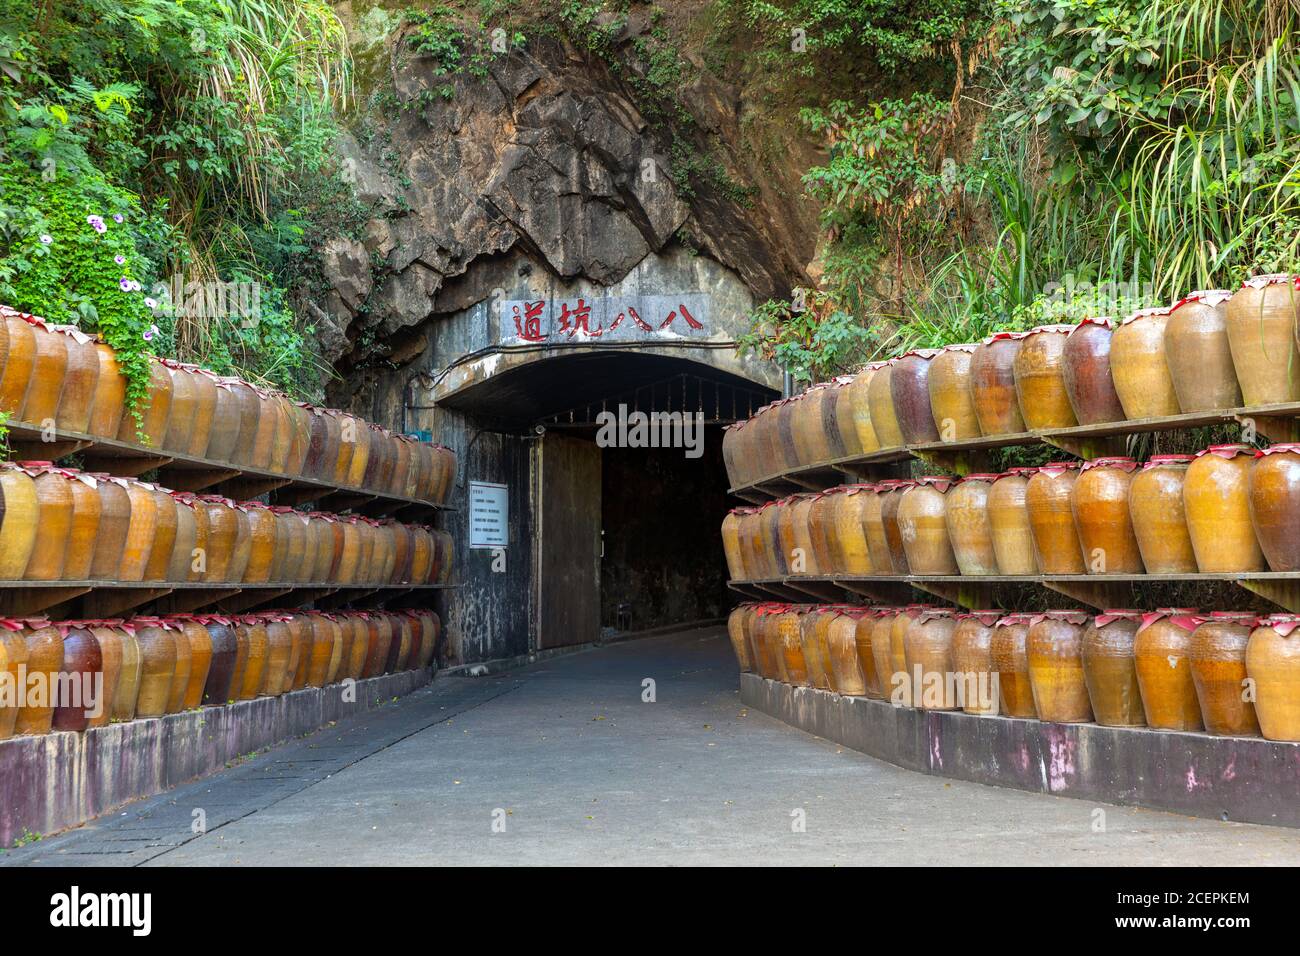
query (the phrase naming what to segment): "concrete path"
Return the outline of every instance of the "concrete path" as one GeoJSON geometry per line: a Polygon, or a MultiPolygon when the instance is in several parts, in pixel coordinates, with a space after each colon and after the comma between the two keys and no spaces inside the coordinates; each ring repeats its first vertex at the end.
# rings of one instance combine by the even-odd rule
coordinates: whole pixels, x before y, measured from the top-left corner
{"type": "Polygon", "coordinates": [[[734,663],[723,631],[709,629],[611,646],[484,678],[445,678],[378,711],[276,749],[223,772],[70,832],[0,855],[0,864],[186,865],[511,864],[1203,864],[1300,864],[1300,831],[1216,822],[1145,810],[1105,806],[1105,832],[1094,832],[1094,803],[961,783],[904,771],[797,731],[739,706],[734,663]],[[644,680],[654,680],[654,703],[642,702],[644,680]],[[199,810],[207,832],[191,832],[199,810]]]}

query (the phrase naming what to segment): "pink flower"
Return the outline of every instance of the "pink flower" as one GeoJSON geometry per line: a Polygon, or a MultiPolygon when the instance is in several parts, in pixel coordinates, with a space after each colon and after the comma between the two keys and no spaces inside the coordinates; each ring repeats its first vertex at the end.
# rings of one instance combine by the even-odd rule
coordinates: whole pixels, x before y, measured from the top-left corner
{"type": "Polygon", "coordinates": [[[156,325],[151,325],[149,329],[142,334],[145,341],[151,341],[160,331],[156,325]]]}
{"type": "Polygon", "coordinates": [[[95,230],[97,232],[102,234],[107,231],[107,227],[102,218],[102,217],[95,215],[89,215],[86,220],[95,230]]]}
{"type": "Polygon", "coordinates": [[[146,307],[152,310],[156,308],[157,303],[156,300],[151,297],[145,297],[145,299],[143,300],[146,307]]]}
{"type": "Polygon", "coordinates": [[[124,219],[123,214],[114,214],[112,218],[113,218],[115,222],[119,224],[123,223],[124,219]]]}
{"type": "Polygon", "coordinates": [[[130,279],[124,276],[119,281],[119,286],[122,291],[127,292],[132,291],[132,283],[130,279]]]}
{"type": "Polygon", "coordinates": [[[123,255],[119,254],[114,257],[114,263],[120,266],[124,264],[126,260],[123,255]]]}

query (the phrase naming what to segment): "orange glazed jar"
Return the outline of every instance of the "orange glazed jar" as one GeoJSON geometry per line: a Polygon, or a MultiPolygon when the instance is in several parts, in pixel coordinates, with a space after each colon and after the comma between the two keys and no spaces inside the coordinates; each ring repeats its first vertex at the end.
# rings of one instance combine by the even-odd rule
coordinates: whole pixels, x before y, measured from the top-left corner
{"type": "Polygon", "coordinates": [[[749,657],[748,648],[745,640],[744,625],[745,618],[752,606],[747,604],[743,604],[733,609],[728,616],[727,624],[728,634],[737,663],[741,672],[750,672],[753,668],[749,657]]]}
{"type": "Polygon", "coordinates": [[[161,441],[161,447],[169,451],[183,453],[188,452],[189,444],[196,421],[198,393],[192,377],[180,363],[161,357],[158,362],[171,378],[172,406],[167,425],[161,441]]]}
{"type": "Polygon", "coordinates": [[[863,490],[860,485],[845,486],[842,492],[833,498],[834,536],[838,546],[839,565],[836,572],[854,575],[871,575],[874,569],[867,539],[866,521],[871,502],[875,497],[873,492],[863,490]]]}
{"type": "Polygon", "coordinates": [[[1248,698],[1247,644],[1259,618],[1252,613],[1234,612],[1213,612],[1193,633],[1188,651],[1194,683],[1206,731],[1215,735],[1238,736],[1258,736],[1260,732],[1254,705],[1248,698]]]}
{"type": "Polygon", "coordinates": [[[893,367],[897,360],[893,359],[881,364],[875,371],[868,388],[868,400],[872,425],[882,449],[896,448],[905,444],[903,433],[895,406],[891,382],[893,367]]]}
{"type": "MultiPolygon", "coordinates": [[[[824,636],[832,612],[823,607],[811,606],[805,608],[800,617],[800,638],[809,686],[819,689],[831,689],[829,674],[828,648],[825,643],[824,636]]],[[[394,669],[390,664],[390,671],[394,669]]]]}
{"type": "Polygon", "coordinates": [[[228,569],[229,581],[237,583],[243,581],[252,553],[252,538],[250,532],[250,521],[248,511],[237,503],[232,502],[236,524],[236,532],[228,569]]]}
{"type": "Polygon", "coordinates": [[[1192,635],[1201,622],[1194,608],[1163,608],[1145,615],[1134,638],[1133,652],[1146,723],[1154,729],[1178,731],[1197,731],[1204,728],[1190,664],[1189,651],[1192,635]]]}
{"type": "Polygon", "coordinates": [[[1031,616],[1026,614],[1009,614],[997,620],[990,642],[990,658],[998,679],[999,710],[1008,717],[1032,718],[1037,717],[1030,676],[1026,645],[1031,616]]]}
{"type": "MultiPolygon", "coordinates": [[[[34,546],[24,574],[26,580],[56,580],[62,577],[73,523],[74,499],[70,483],[60,469],[56,469],[51,462],[32,461],[19,463],[32,478],[35,486],[37,505],[36,533],[34,546]]],[[[7,513],[4,520],[10,520],[7,513]]]]}
{"type": "Polygon", "coordinates": [[[892,623],[889,635],[888,649],[890,668],[889,700],[896,705],[915,707],[921,706],[915,695],[916,688],[913,675],[908,667],[906,638],[909,631],[918,619],[929,611],[936,610],[928,605],[916,604],[905,607],[892,623]]]}
{"type": "Polygon", "coordinates": [[[100,369],[100,359],[95,347],[95,339],[73,326],[49,326],[54,331],[65,336],[67,351],[67,367],[55,417],[58,429],[83,434],[88,432],[100,369]]]}
{"type": "Polygon", "coordinates": [[[1165,330],[1171,309],[1162,307],[1141,310],[1126,318],[1112,337],[1110,364],[1115,386],[1127,419],[1136,420],[1178,415],[1180,408],[1166,359],[1165,344],[1165,330]]]}
{"type": "Polygon", "coordinates": [[[831,391],[823,385],[815,385],[796,396],[783,408],[791,417],[791,427],[798,464],[802,466],[825,463],[833,457],[823,422],[822,400],[831,391]]]}
{"type": "Polygon", "coordinates": [[[889,551],[893,573],[897,575],[909,575],[908,556],[899,522],[899,510],[903,496],[913,485],[913,481],[900,479],[881,482],[879,486],[882,490],[882,503],[881,507],[882,523],[889,551]]]}
{"type": "Polygon", "coordinates": [[[47,327],[41,319],[31,319],[35,334],[35,355],[29,383],[19,420],[29,422],[44,428],[47,423],[55,423],[57,409],[68,367],[68,337],[47,327]]]}
{"type": "Polygon", "coordinates": [[[119,432],[125,411],[126,381],[116,360],[114,349],[102,341],[97,341],[94,346],[99,366],[87,433],[98,437],[115,438],[119,432]]]}
{"type": "Polygon", "coordinates": [[[0,517],[0,580],[12,581],[23,579],[35,546],[39,514],[39,503],[33,478],[27,471],[12,463],[0,463],[0,504],[4,505],[0,517]]]}
{"type": "Polygon", "coordinates": [[[1036,328],[1025,334],[1014,360],[1014,370],[1021,415],[1028,429],[1044,429],[1069,427],[1078,424],[1066,389],[1064,375],[1064,351],[1066,338],[1073,327],[1066,325],[1054,325],[1036,328]]]}
{"type": "Polygon", "coordinates": [[[953,575],[959,572],[948,533],[946,510],[946,494],[952,483],[950,479],[928,476],[916,479],[901,495],[897,513],[897,521],[910,572],[919,575],[953,575]]]}
{"type": "Polygon", "coordinates": [[[1239,572],[1265,570],[1265,559],[1257,540],[1250,513],[1249,472],[1254,450],[1244,444],[1216,445],[1199,453],[1189,466],[1184,478],[1184,504],[1187,527],[1200,572],[1239,572]]]}
{"type": "Polygon", "coordinates": [[[992,657],[992,643],[1002,612],[991,610],[956,614],[956,625],[952,635],[951,652],[959,704],[967,714],[996,717],[999,711],[999,681],[992,657]]]}
{"type": "Polygon", "coordinates": [[[891,638],[894,621],[903,613],[903,608],[881,608],[872,622],[870,637],[870,646],[872,657],[872,665],[875,672],[875,686],[881,699],[891,700],[895,685],[893,679],[894,670],[891,652],[891,638]]]}
{"type": "Polygon", "coordinates": [[[1241,389],[1236,376],[1227,327],[1227,303],[1232,293],[1222,290],[1192,292],[1173,307],[1165,327],[1165,356],[1180,408],[1185,412],[1238,408],[1243,404],[1241,389]]]}
{"type": "Polygon", "coordinates": [[[1051,611],[1034,616],[1026,637],[1026,653],[1035,707],[1041,720],[1063,723],[1092,722],[1093,716],[1084,671],[1082,656],[1083,633],[1090,617],[1082,611],[1051,611]]]}
{"type": "Polygon", "coordinates": [[[957,623],[951,611],[932,607],[917,615],[904,634],[904,654],[908,679],[914,684],[912,690],[914,706],[929,710],[953,710],[959,707],[956,685],[951,676],[955,671],[952,652],[953,636],[957,623]]]}
{"type": "Polygon", "coordinates": [[[36,331],[27,314],[0,305],[0,315],[5,329],[4,338],[6,346],[2,368],[0,372],[0,412],[8,412],[12,420],[20,420],[23,406],[31,380],[36,358],[36,331]]]}
{"type": "Polygon", "coordinates": [[[1242,391],[1243,404],[1248,407],[1300,401],[1300,381],[1295,340],[1300,298],[1300,276],[1273,274],[1249,278],[1227,303],[1227,331],[1235,372],[1242,391]]]}
{"type": "Polygon", "coordinates": [[[246,583],[266,583],[271,580],[270,573],[276,550],[277,536],[277,518],[269,507],[258,502],[245,501],[241,505],[248,517],[249,525],[250,555],[242,580],[246,583]]]}
{"type": "Polygon", "coordinates": [[[269,649],[269,639],[265,625],[261,619],[253,614],[235,619],[235,629],[238,634],[241,630],[248,641],[248,653],[244,668],[240,685],[235,689],[236,700],[250,700],[256,698],[261,691],[268,663],[269,649]]]}
{"type": "Polygon", "coordinates": [[[88,574],[89,578],[97,580],[107,580],[116,577],[120,570],[131,518],[131,504],[125,481],[121,479],[113,479],[105,473],[94,473],[87,476],[95,481],[95,490],[99,498],[100,512],[98,530],[88,574]]]}
{"type": "Polygon", "coordinates": [[[981,433],[971,388],[971,366],[976,346],[971,343],[946,346],[931,360],[928,383],[933,421],[941,441],[960,441],[979,437],[981,433]]]}
{"type": "Polygon", "coordinates": [[[874,699],[879,699],[883,697],[872,649],[872,638],[877,621],[881,614],[894,609],[878,608],[859,608],[855,616],[854,640],[857,650],[858,660],[865,684],[865,696],[874,699]]]}
{"type": "Polygon", "coordinates": [[[155,506],[155,528],[148,561],[145,566],[144,579],[151,581],[166,580],[174,548],[179,521],[177,511],[178,505],[168,492],[155,486],[152,490],[155,506]]]}
{"type": "Polygon", "coordinates": [[[1027,481],[1038,470],[1033,467],[1016,467],[993,479],[987,499],[987,508],[993,546],[998,573],[1009,575],[1031,575],[1039,573],[1030,520],[1026,504],[1027,481]]]}
{"type": "Polygon", "coordinates": [[[1092,709],[1097,723],[1106,726],[1145,726],[1145,718],[1136,667],[1134,646],[1136,633],[1143,621],[1142,611],[1106,610],[1089,622],[1083,636],[1082,654],[1084,674],[1092,709]]]}
{"type": "Polygon", "coordinates": [[[1072,508],[1088,573],[1103,574],[1142,574],[1144,567],[1130,514],[1129,491],[1133,473],[1138,467],[1132,458],[1096,458],[1083,464],[1072,491],[1072,508]]]}
{"type": "Polygon", "coordinates": [[[233,580],[230,576],[230,567],[239,525],[233,502],[222,496],[199,496],[208,517],[208,535],[205,556],[206,570],[202,580],[226,584],[233,580]]]}
{"type": "Polygon", "coordinates": [[[188,682],[188,652],[184,658],[185,666],[183,677],[178,680],[178,638],[179,630],[175,624],[157,617],[136,617],[133,622],[141,656],[141,676],[136,708],[136,717],[158,717],[167,714],[174,683],[181,687],[178,698],[183,696],[183,689],[188,682]]]}
{"type": "Polygon", "coordinates": [[[1152,456],[1132,479],[1129,490],[1129,507],[1133,528],[1147,573],[1156,574],[1192,573],[1197,571],[1196,559],[1187,527],[1184,503],[1184,483],[1188,466],[1193,459],[1191,455],[1170,454],[1152,456]]]}
{"type": "Polygon", "coordinates": [[[212,461],[232,463],[241,432],[241,393],[235,389],[239,379],[212,376],[215,387],[215,398],[213,414],[207,445],[203,457],[212,461]]]}
{"type": "Polygon", "coordinates": [[[101,520],[101,502],[96,479],[71,469],[63,469],[63,474],[73,498],[73,511],[62,576],[66,580],[88,580],[91,576],[91,567],[95,554],[101,520]]]}
{"type": "MultiPolygon", "coordinates": [[[[278,409],[269,393],[251,386],[257,405],[257,425],[248,461],[250,467],[264,472],[271,470],[271,462],[274,450],[277,429],[281,420],[278,409]]],[[[241,419],[241,430],[244,423],[241,419]]]]}
{"type": "Polygon", "coordinates": [[[268,470],[276,474],[288,474],[289,463],[293,450],[296,433],[296,420],[293,410],[293,403],[285,394],[271,391],[269,401],[275,417],[275,430],[268,470]]]}
{"type": "Polygon", "coordinates": [[[1015,376],[1015,361],[1025,334],[1007,332],[994,335],[984,340],[973,352],[970,373],[970,391],[982,435],[1006,435],[1026,432],[1025,421],[1021,415],[1015,376]]]}
{"type": "Polygon", "coordinates": [[[179,628],[178,643],[183,641],[188,644],[190,659],[189,675],[181,699],[179,710],[192,710],[201,706],[203,693],[212,663],[213,655],[213,641],[207,626],[192,616],[170,616],[166,619],[179,628]]]}
{"type": "Polygon", "coordinates": [[[1247,470],[1250,511],[1256,538],[1271,571],[1288,572],[1300,570],[1300,444],[1276,444],[1256,453],[1247,470]]]}
{"type": "MultiPolygon", "coordinates": [[[[12,619],[0,619],[0,675],[15,688],[22,687],[27,672],[28,656],[27,644],[22,635],[23,629],[19,621],[12,619]]],[[[0,741],[13,736],[16,722],[22,699],[21,695],[0,696],[0,741]]]]}
{"type": "Polygon", "coordinates": [[[989,511],[989,499],[993,484],[999,476],[991,474],[970,474],[953,485],[947,493],[945,512],[948,535],[959,571],[963,575],[991,575],[999,572],[989,511]]]}
{"type": "Polygon", "coordinates": [[[176,447],[192,457],[207,458],[219,397],[217,380],[215,376],[194,365],[179,366],[188,376],[195,396],[193,421],[187,428],[174,411],[168,427],[168,443],[175,442],[176,447]]]}
{"type": "Polygon", "coordinates": [[[99,621],[93,629],[103,648],[109,640],[120,644],[121,662],[120,676],[117,682],[110,720],[132,720],[135,715],[142,671],[142,660],[134,626],[119,619],[99,621]]]}
{"type": "Polygon", "coordinates": [[[64,652],[62,636],[59,630],[45,618],[31,618],[22,621],[6,620],[0,625],[9,631],[16,625],[20,627],[27,653],[26,670],[29,683],[37,674],[43,677],[47,691],[44,695],[31,694],[23,695],[24,701],[17,711],[13,731],[17,735],[42,735],[51,732],[54,709],[54,697],[51,689],[57,687],[60,673],[64,670],[64,652]]]}
{"type": "Polygon", "coordinates": [[[237,437],[229,458],[233,463],[247,467],[255,467],[261,415],[261,403],[258,395],[251,385],[234,377],[224,380],[235,397],[239,423],[237,437]]]}
{"type": "Polygon", "coordinates": [[[117,437],[119,441],[137,444],[156,449],[161,448],[170,419],[173,388],[170,374],[157,358],[149,357],[150,373],[148,404],[142,403],[139,411],[141,417],[138,424],[134,415],[129,411],[123,416],[117,437]]]}
{"type": "Polygon", "coordinates": [[[1262,619],[1249,638],[1246,653],[1247,674],[1255,684],[1257,698],[1254,704],[1261,733],[1268,740],[1300,742],[1300,630],[1300,616],[1292,614],[1278,614],[1262,619]]]}
{"type": "Polygon", "coordinates": [[[1026,484],[1025,501],[1034,543],[1035,559],[1041,574],[1078,574],[1086,571],[1073,509],[1073,488],[1078,476],[1078,465],[1070,462],[1057,462],[1039,467],[1026,484]]]}

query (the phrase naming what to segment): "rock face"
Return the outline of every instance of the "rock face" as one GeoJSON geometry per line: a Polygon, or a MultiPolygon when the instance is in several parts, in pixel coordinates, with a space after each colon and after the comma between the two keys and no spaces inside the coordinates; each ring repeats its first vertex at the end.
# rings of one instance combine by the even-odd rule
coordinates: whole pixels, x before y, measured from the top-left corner
{"type": "Polygon", "coordinates": [[[345,173],[372,214],[359,239],[337,237],[322,249],[322,270],[329,289],[311,305],[325,357],[347,370],[398,351],[409,360],[415,328],[436,316],[470,307],[504,284],[504,269],[516,270],[520,256],[562,280],[585,279],[605,285],[616,283],[646,257],[680,241],[736,271],[760,301],[807,281],[801,266],[811,257],[812,239],[806,210],[791,211],[796,199],[760,184],[755,199],[731,196],[700,171],[703,149],[717,165],[710,145],[738,130],[739,108],[735,94],[713,79],[698,81],[688,97],[698,116],[686,133],[699,141],[684,145],[673,130],[646,122],[625,79],[637,71],[631,25],[611,56],[624,58],[619,70],[553,36],[486,59],[485,68],[439,75],[431,59],[411,53],[399,29],[387,46],[393,97],[377,133],[363,145],[350,133],[338,145],[345,173]],[[693,156],[697,159],[674,171],[671,156],[693,156]]]}

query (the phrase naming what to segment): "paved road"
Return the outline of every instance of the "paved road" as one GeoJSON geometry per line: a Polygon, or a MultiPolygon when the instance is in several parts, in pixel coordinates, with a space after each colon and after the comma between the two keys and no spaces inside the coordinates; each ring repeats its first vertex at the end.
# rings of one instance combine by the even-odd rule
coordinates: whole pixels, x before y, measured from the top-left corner
{"type": "Polygon", "coordinates": [[[899,864],[1295,864],[1300,861],[1300,831],[1209,821],[1144,810],[1107,806],[1105,833],[1093,832],[1093,803],[980,786],[900,770],[745,710],[737,699],[735,666],[723,632],[712,629],[620,644],[484,678],[447,678],[369,715],[338,725],[74,831],[0,855],[0,863],[127,865],[567,863],[590,864],[880,863],[899,864]],[[642,702],[644,678],[654,679],[656,702],[642,702]],[[206,833],[190,832],[196,808],[206,816],[206,833]],[[792,832],[793,810],[803,810],[806,832],[792,832]]]}

